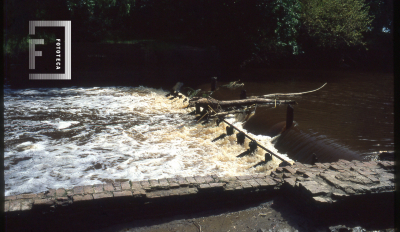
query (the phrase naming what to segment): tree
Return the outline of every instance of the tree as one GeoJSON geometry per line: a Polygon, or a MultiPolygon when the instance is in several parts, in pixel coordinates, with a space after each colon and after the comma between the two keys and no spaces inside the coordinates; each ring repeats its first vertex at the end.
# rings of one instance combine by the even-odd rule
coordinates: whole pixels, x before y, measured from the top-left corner
{"type": "Polygon", "coordinates": [[[301,0],[302,4],[302,13],[301,17],[303,24],[310,36],[314,37],[320,46],[332,48],[341,48],[346,45],[348,46],[355,45],[365,45],[363,38],[363,33],[369,31],[371,28],[371,23],[373,20],[373,16],[369,15],[369,6],[366,7],[365,0],[301,0]]]}

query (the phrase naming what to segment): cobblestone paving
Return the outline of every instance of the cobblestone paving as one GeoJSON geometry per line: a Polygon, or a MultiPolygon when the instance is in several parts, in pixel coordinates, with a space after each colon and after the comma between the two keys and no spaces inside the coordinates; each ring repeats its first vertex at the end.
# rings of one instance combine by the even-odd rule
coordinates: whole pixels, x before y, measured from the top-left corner
{"type": "Polygon", "coordinates": [[[30,210],[36,207],[53,207],[70,205],[75,202],[90,201],[96,201],[104,199],[130,198],[134,201],[138,199],[151,201],[160,198],[166,198],[182,196],[198,196],[217,192],[221,193],[265,191],[269,192],[278,191],[283,188],[298,193],[303,197],[314,203],[321,204],[330,204],[350,196],[368,194],[377,194],[385,192],[394,192],[394,161],[373,161],[365,162],[340,160],[334,163],[319,163],[312,165],[297,163],[291,166],[278,168],[269,175],[263,174],[257,174],[245,176],[227,177],[219,177],[215,175],[171,178],[155,180],[118,182],[88,186],[77,186],[72,189],[52,189],[43,193],[33,194],[25,194],[5,197],[5,212],[30,210]]]}

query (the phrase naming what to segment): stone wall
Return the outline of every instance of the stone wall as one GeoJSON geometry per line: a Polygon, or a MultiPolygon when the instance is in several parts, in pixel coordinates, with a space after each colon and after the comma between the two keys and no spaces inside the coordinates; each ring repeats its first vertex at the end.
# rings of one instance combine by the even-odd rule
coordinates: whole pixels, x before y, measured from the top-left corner
{"type": "MultiPolygon", "coordinates": [[[[335,163],[319,163],[312,165],[297,163],[291,166],[278,168],[269,175],[263,174],[229,177],[219,177],[215,175],[173,178],[154,180],[119,182],[86,186],[77,186],[72,189],[52,189],[43,193],[33,194],[25,194],[5,197],[5,209],[9,231],[25,231],[35,225],[42,231],[50,230],[55,226],[61,226],[66,231],[77,229],[71,225],[90,225],[90,220],[98,220],[103,217],[112,218],[116,222],[120,222],[134,218],[143,218],[159,215],[170,214],[176,212],[181,213],[236,204],[246,204],[246,201],[253,201],[257,199],[265,200],[277,195],[284,195],[294,203],[306,205],[310,210],[321,209],[333,210],[332,206],[344,207],[350,202],[356,207],[372,204],[375,200],[390,209],[394,190],[394,161],[365,162],[340,160],[335,163]]],[[[96,222],[100,228],[101,222],[96,222]]]]}

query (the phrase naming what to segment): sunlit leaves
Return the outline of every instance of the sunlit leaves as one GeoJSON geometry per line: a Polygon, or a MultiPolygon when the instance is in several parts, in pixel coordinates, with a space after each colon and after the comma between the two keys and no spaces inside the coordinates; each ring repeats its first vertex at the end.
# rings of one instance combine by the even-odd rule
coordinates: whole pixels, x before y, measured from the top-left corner
{"type": "Polygon", "coordinates": [[[369,31],[373,17],[369,15],[369,7],[365,5],[365,0],[302,0],[302,20],[304,25],[307,29],[310,36],[316,38],[320,46],[338,48],[345,45],[349,46],[354,45],[364,45],[363,36],[363,32],[369,31]]]}

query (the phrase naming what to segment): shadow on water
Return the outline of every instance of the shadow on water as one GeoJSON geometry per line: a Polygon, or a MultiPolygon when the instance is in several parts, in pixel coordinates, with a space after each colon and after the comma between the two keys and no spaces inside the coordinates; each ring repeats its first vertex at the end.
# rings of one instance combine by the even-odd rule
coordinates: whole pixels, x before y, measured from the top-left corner
{"type": "Polygon", "coordinates": [[[288,153],[290,158],[299,162],[308,164],[312,163],[312,158],[313,154],[316,154],[318,161],[322,163],[339,161],[339,159],[352,160],[362,160],[362,157],[358,154],[348,149],[342,145],[336,143],[329,139],[327,139],[322,136],[314,136],[303,132],[296,128],[292,128],[287,130],[278,136],[275,146],[280,153],[288,153]]]}
{"type": "MultiPolygon", "coordinates": [[[[246,90],[248,97],[258,96],[275,93],[295,93],[313,90],[328,82],[325,87],[313,93],[298,96],[278,98],[281,100],[295,100],[298,104],[294,105],[294,119],[297,125],[286,133],[275,139],[276,148],[281,152],[286,153],[294,160],[309,163],[314,152],[317,156],[319,162],[331,162],[339,159],[354,160],[375,159],[378,151],[390,151],[394,149],[394,115],[393,110],[394,104],[393,73],[379,73],[356,71],[334,70],[264,70],[260,69],[246,72],[232,73],[231,81],[241,80],[244,86],[233,89],[220,88],[211,96],[219,100],[239,100],[241,90],[246,90]]],[[[273,137],[282,132],[285,125],[286,113],[286,105],[269,105],[265,106],[258,106],[255,115],[245,123],[244,129],[254,134],[267,135],[273,137]]],[[[210,82],[197,87],[206,90],[210,88],[210,82]]],[[[223,85],[229,83],[221,81],[218,85],[223,85]]]]}

